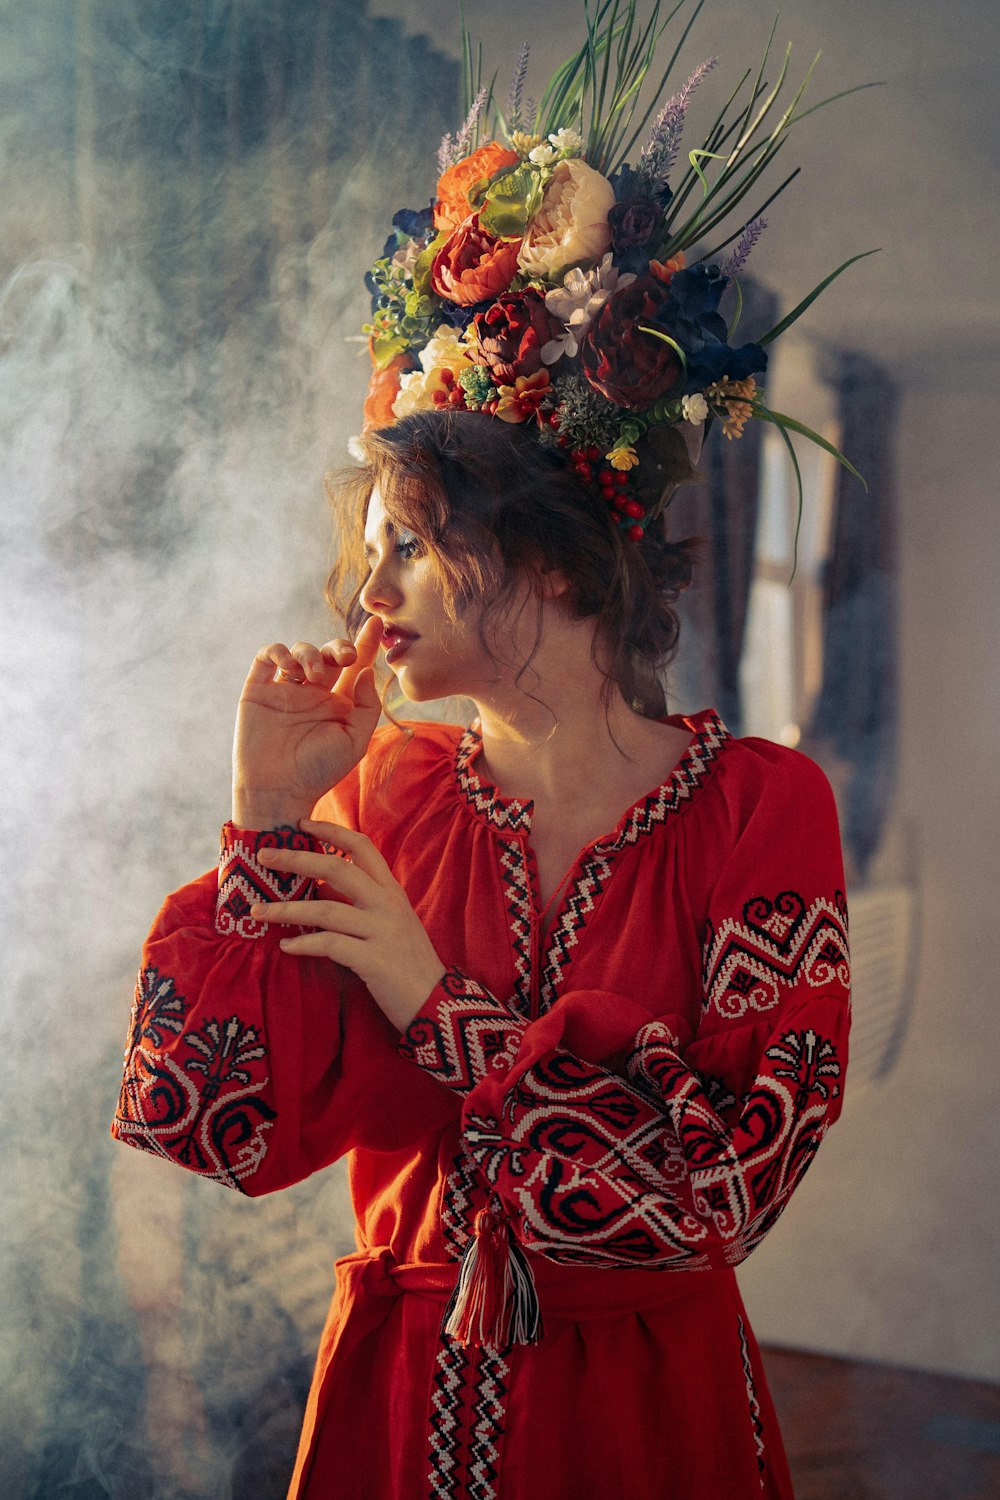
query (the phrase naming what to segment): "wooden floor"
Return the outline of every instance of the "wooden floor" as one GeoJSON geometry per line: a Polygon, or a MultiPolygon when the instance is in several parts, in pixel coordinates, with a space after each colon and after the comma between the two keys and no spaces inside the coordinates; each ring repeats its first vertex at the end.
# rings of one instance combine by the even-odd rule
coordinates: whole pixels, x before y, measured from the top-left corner
{"type": "Polygon", "coordinates": [[[762,1353],[786,1444],[797,1500],[1000,1500],[1000,1386],[767,1347],[762,1353]]]}

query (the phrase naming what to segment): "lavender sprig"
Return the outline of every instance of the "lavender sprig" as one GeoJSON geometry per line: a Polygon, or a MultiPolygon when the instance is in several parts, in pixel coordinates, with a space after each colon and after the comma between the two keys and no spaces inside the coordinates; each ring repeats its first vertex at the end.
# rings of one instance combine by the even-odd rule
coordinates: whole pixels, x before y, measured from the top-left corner
{"type": "Polygon", "coordinates": [[[686,113],[691,96],[704,77],[716,66],[718,59],[713,56],[696,68],[682,89],[668,100],[655,119],[649,139],[641,154],[636,171],[638,176],[644,178],[652,191],[662,190],[678,154],[686,113]]]}
{"type": "Polygon", "coordinates": [[[521,47],[511,84],[508,99],[508,127],[510,131],[523,129],[522,108],[522,98],[529,57],[529,44],[526,40],[521,47]]]}
{"type": "Polygon", "coordinates": [[[438,152],[438,160],[439,174],[443,174],[446,170],[467,155],[476,124],[487,102],[488,90],[484,88],[477,94],[467,117],[457,135],[453,136],[448,132],[443,136],[438,152]]]}
{"type": "Polygon", "coordinates": [[[734,250],[721,267],[721,274],[725,277],[732,277],[741,272],[752,250],[767,227],[766,219],[759,218],[750,222],[745,228],[734,250]]]}

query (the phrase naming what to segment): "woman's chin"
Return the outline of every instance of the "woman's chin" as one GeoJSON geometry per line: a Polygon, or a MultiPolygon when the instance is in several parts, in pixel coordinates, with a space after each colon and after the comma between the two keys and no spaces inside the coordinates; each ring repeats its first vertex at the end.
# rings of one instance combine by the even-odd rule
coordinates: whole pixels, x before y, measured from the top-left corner
{"type": "Polygon", "coordinates": [[[461,691],[450,682],[413,671],[405,664],[401,664],[394,670],[398,688],[407,700],[414,703],[430,702],[451,696],[461,691]]]}

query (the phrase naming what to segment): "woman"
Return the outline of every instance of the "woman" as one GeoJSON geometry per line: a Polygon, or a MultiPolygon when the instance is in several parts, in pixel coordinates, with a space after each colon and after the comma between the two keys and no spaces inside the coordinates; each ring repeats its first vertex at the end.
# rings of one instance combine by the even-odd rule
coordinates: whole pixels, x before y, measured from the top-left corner
{"type": "MultiPolygon", "coordinates": [[[[250,1194],[273,1191],[348,1153],[359,1250],[337,1264],[337,1288],[322,1340],[291,1495],[315,1497],[670,1497],[699,1500],[792,1495],[781,1440],[733,1270],[773,1224],[840,1108],[849,1004],[845,906],[835,811],[823,774],[801,754],[760,740],[732,740],[714,712],[664,717],[656,676],[676,643],[673,600],[690,575],[689,551],[650,531],[640,547],[610,520],[605,500],[522,428],[451,411],[418,413],[364,438],[365,465],[345,488],[365,554],[349,619],[364,622],[353,641],[271,646],[257,654],[239,704],[232,823],[225,828],[220,869],[169,898],[150,936],[137,995],[116,1136],[250,1194]],[[381,729],[372,667],[380,647],[409,698],[471,697],[480,725],[466,732],[435,723],[381,729]]],[[[349,586],[350,554],[335,571],[334,590],[349,586]]]]}
{"type": "Polygon", "coordinates": [[[677,643],[676,597],[691,579],[691,547],[667,540],[661,514],[710,420],[735,440],[753,417],[829,442],[769,408],[758,385],[771,343],[810,305],[822,286],[756,342],[736,346],[740,271],[765,226],[742,205],[801,113],[764,83],[767,60],[731,94],[700,150],[678,155],[688,101],[715,62],[705,62],[655,116],[644,147],[627,162],[649,116],[633,118],[660,31],[627,0],[588,15],[586,41],[526,113],[523,51],[504,115],[482,90],[458,136],[445,138],[430,207],[400,212],[370,277],[372,376],[358,471],[338,488],[345,547],[330,586],[354,639],[262,649],[247,678],[237,721],[233,821],[224,831],[220,868],[169,898],[146,945],[114,1134],[250,1195],[277,1190],[347,1153],[359,1248],[341,1262],[309,1400],[291,1495],[365,1500],[572,1500],[615,1493],[637,1500],[744,1500],[792,1494],[780,1437],[733,1270],[775,1222],[841,1105],[849,1007],[846,913],[835,810],[823,773],[801,754],[760,740],[734,741],[714,712],[668,716],[661,677],[677,643]],[[410,700],[469,697],[479,718],[467,732],[432,723],[382,727],[373,670],[379,648],[410,700]],[[734,249],[721,266],[698,250],[739,209],[734,249]]]}

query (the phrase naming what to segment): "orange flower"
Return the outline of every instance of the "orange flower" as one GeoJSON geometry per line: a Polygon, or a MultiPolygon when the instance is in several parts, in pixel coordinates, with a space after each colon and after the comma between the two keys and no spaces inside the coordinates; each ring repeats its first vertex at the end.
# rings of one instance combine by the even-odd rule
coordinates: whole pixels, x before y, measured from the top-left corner
{"type": "Polygon", "coordinates": [[[530,376],[518,376],[513,386],[501,385],[498,391],[499,398],[495,415],[508,423],[521,423],[536,413],[548,393],[550,378],[547,370],[542,369],[530,376]]]}
{"type": "Polygon", "coordinates": [[[445,171],[438,183],[438,198],[434,210],[434,223],[437,230],[455,231],[467,219],[473,210],[468,198],[468,190],[484,179],[489,179],[505,167],[513,166],[521,160],[518,153],[503,147],[499,142],[491,141],[445,171]]]}
{"type": "Polygon", "coordinates": [[[516,272],[521,239],[499,240],[480,228],[478,215],[473,215],[451,234],[432,261],[431,285],[438,296],[462,306],[496,298],[508,289],[516,272]]]}
{"type": "Polygon", "coordinates": [[[682,251],[666,262],[662,263],[652,259],[649,264],[649,273],[665,284],[669,285],[674,273],[686,268],[686,259],[682,251]]]}
{"type": "Polygon", "coordinates": [[[756,398],[756,378],[752,375],[742,380],[734,380],[727,377],[708,387],[704,396],[720,418],[723,432],[727,440],[741,437],[747,424],[753,416],[753,410],[749,402],[756,398]]]}
{"type": "Polygon", "coordinates": [[[395,419],[392,408],[400,389],[400,381],[403,374],[418,367],[416,360],[406,352],[395,356],[384,368],[373,371],[363,409],[364,418],[363,432],[391,425],[395,419]]]}

